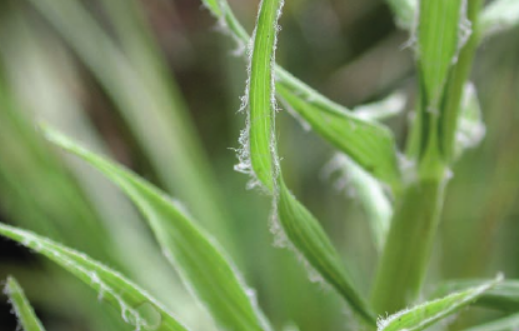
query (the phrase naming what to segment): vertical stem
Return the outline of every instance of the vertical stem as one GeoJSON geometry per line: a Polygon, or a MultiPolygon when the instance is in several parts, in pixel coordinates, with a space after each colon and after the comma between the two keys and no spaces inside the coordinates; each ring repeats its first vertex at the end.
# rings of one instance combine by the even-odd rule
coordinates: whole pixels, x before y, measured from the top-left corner
{"type": "Polygon", "coordinates": [[[375,285],[372,295],[372,303],[375,310],[378,314],[392,313],[406,306],[409,302],[417,297],[420,291],[433,242],[443,202],[445,188],[447,180],[443,178],[436,179],[425,179],[414,182],[407,186],[393,218],[391,227],[375,281],[375,285]]]}
{"type": "MultiPolygon", "coordinates": [[[[479,34],[476,30],[461,51],[457,63],[451,69],[440,107],[439,118],[433,117],[434,122],[429,124],[430,134],[427,141],[421,146],[422,152],[418,166],[419,174],[417,179],[408,184],[397,206],[377,273],[372,294],[373,309],[379,314],[392,313],[405,307],[419,296],[427,267],[444,199],[445,188],[448,180],[447,171],[452,159],[452,154],[459,113],[459,108],[465,84],[471,68],[475,50],[479,40],[479,34]]],[[[467,15],[473,27],[477,27],[477,17],[482,4],[482,0],[467,0],[467,15]]],[[[420,120],[414,125],[423,125],[420,120]]]]}

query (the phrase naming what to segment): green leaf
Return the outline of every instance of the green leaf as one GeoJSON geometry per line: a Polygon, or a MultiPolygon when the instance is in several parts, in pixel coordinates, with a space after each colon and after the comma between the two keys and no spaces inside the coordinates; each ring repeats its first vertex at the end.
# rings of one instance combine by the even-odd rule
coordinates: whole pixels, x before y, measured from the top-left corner
{"type": "Polygon", "coordinates": [[[481,109],[475,88],[473,84],[469,83],[465,85],[465,87],[461,105],[461,110],[457,125],[456,134],[455,157],[459,158],[466,149],[473,148],[479,145],[483,138],[484,138],[486,129],[483,121],[481,109]]]}
{"type": "Polygon", "coordinates": [[[392,117],[402,113],[404,109],[406,103],[406,99],[404,94],[400,92],[396,92],[389,95],[383,99],[370,103],[357,106],[352,111],[358,116],[367,120],[377,121],[381,121],[392,117]]]}
{"type": "Polygon", "coordinates": [[[416,15],[418,8],[418,0],[386,0],[386,1],[393,12],[395,16],[396,23],[403,29],[412,29],[415,21],[416,15]]]}
{"type": "MultiPolygon", "coordinates": [[[[519,281],[515,280],[507,280],[497,285],[479,297],[475,303],[476,305],[508,312],[515,312],[519,311],[519,281]]],[[[445,282],[437,290],[435,290],[432,296],[437,297],[443,296],[447,293],[454,291],[464,290],[470,287],[481,286],[485,282],[482,280],[457,280],[445,282]]]]}
{"type": "Polygon", "coordinates": [[[492,35],[512,29],[519,25],[519,2],[516,0],[495,0],[482,10],[479,22],[479,27],[484,37],[488,37],[492,35]]]}
{"type": "Polygon", "coordinates": [[[479,325],[463,330],[464,331],[515,331],[519,329],[519,314],[515,314],[504,318],[498,319],[494,321],[487,323],[479,325]]]}
{"type": "Polygon", "coordinates": [[[263,0],[260,5],[258,17],[254,34],[254,38],[250,68],[250,75],[248,85],[249,109],[248,128],[244,129],[249,132],[248,143],[250,151],[250,160],[252,168],[259,181],[272,193],[275,182],[275,149],[273,133],[275,107],[272,68],[274,62],[277,27],[277,23],[281,12],[282,0],[263,0]]]}
{"type": "Polygon", "coordinates": [[[400,183],[400,174],[397,159],[394,139],[392,133],[382,125],[364,119],[360,115],[350,112],[338,111],[333,108],[325,107],[321,104],[309,101],[297,95],[295,91],[290,89],[286,83],[278,82],[277,89],[284,100],[317,132],[334,146],[347,155],[369,173],[388,184],[393,188],[397,187],[400,183]]]}
{"type": "Polygon", "coordinates": [[[16,315],[24,331],[46,331],[36,315],[33,309],[25,295],[22,289],[18,283],[13,277],[8,277],[4,293],[10,297],[10,301],[13,306],[16,315]]]}
{"type": "Polygon", "coordinates": [[[341,180],[348,184],[348,187],[353,189],[355,193],[354,197],[359,201],[367,216],[375,245],[378,251],[382,252],[390,225],[391,218],[393,214],[393,207],[381,184],[348,157],[342,154],[337,154],[327,166],[326,171],[330,173],[337,171],[341,173],[341,180]]]}
{"type": "Polygon", "coordinates": [[[309,264],[349,302],[352,307],[366,322],[374,324],[375,318],[363,297],[359,294],[354,285],[348,271],[342,265],[341,258],[331,243],[328,237],[314,216],[300,203],[295,198],[282,181],[280,185],[279,198],[277,207],[278,217],[286,235],[290,241],[302,254],[309,264]]]}
{"type": "Polygon", "coordinates": [[[413,331],[420,331],[449,316],[475,301],[480,296],[500,282],[503,278],[500,274],[495,280],[487,282],[480,286],[471,288],[467,290],[455,293],[443,298],[427,302],[409,309],[406,309],[392,315],[385,319],[381,319],[378,323],[378,331],[396,331],[400,330],[413,331]]]}
{"type": "Polygon", "coordinates": [[[9,238],[36,252],[45,256],[73,274],[99,293],[99,297],[121,311],[121,315],[124,321],[139,329],[150,329],[164,331],[183,331],[187,330],[154,299],[141,289],[116,272],[91,259],[87,256],[33,233],[0,223],[0,234],[9,238]],[[148,308],[145,312],[143,308],[148,308]]]}
{"type": "Polygon", "coordinates": [[[246,289],[241,278],[235,268],[210,236],[204,233],[191,219],[176,202],[153,186],[127,170],[81,147],[62,135],[46,127],[45,132],[50,141],[82,158],[104,174],[128,195],[146,218],[150,226],[158,240],[166,256],[179,273],[188,288],[192,289],[194,293],[207,308],[217,322],[225,328],[237,330],[269,330],[268,326],[250,294],[250,290],[246,289]]]}
{"type": "MultiPolygon", "coordinates": [[[[397,165],[393,135],[385,127],[367,120],[361,116],[357,116],[346,108],[328,99],[289,73],[279,66],[274,64],[276,83],[276,92],[281,99],[287,102],[290,108],[311,125],[314,130],[326,140],[356,161],[367,171],[392,186],[396,186],[400,175],[397,165]],[[382,152],[373,160],[366,160],[365,152],[371,150],[374,144],[382,152]],[[358,137],[359,125],[364,129],[360,130],[368,133],[363,137],[370,135],[367,140],[359,139],[348,140],[350,136],[358,137]],[[334,122],[333,128],[327,129],[330,122],[334,122]],[[371,168],[373,164],[377,164],[376,168],[371,168]]],[[[220,21],[228,30],[229,34],[243,46],[249,43],[250,38],[235,17],[226,1],[201,0],[206,6],[220,21]]],[[[261,130],[262,125],[258,124],[256,131],[260,136],[261,140],[267,140],[267,132],[261,130]]],[[[256,158],[262,158],[271,153],[266,147],[256,158]]],[[[269,177],[268,164],[260,173],[262,177],[269,177]]],[[[249,162],[243,162],[242,167],[246,169],[250,168],[249,162]]],[[[257,160],[257,164],[270,162],[263,160],[257,160]]],[[[270,116],[264,121],[270,121],[270,116]]]]}
{"type": "Polygon", "coordinates": [[[424,111],[433,112],[439,112],[439,105],[450,68],[456,61],[457,54],[466,41],[467,35],[471,30],[463,31],[470,28],[465,26],[462,0],[422,0],[420,3],[420,13],[418,29],[418,63],[422,88],[425,107],[424,111]]]}
{"type": "Polygon", "coordinates": [[[293,197],[283,181],[281,172],[278,168],[279,161],[275,150],[276,146],[274,131],[275,105],[273,101],[274,94],[273,85],[273,70],[277,23],[282,1],[278,0],[263,0],[260,6],[252,53],[249,87],[249,102],[248,125],[241,137],[250,137],[248,146],[253,171],[264,186],[272,193],[277,205],[278,218],[285,234],[291,242],[302,254],[310,265],[339,292],[366,321],[373,323],[374,319],[362,297],[358,293],[352,283],[351,279],[342,266],[341,259],[317,220],[293,197]]]}

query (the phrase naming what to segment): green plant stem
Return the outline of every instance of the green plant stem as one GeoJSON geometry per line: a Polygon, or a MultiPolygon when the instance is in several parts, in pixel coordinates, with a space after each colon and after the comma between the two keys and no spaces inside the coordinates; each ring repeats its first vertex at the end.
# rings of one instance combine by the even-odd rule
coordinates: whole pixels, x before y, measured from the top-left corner
{"type": "Polygon", "coordinates": [[[429,178],[416,181],[407,186],[400,202],[395,212],[375,281],[375,286],[372,293],[372,306],[378,314],[393,313],[402,308],[417,297],[420,291],[424,276],[439,218],[444,196],[446,178],[429,178]]]}
{"type": "Polygon", "coordinates": [[[468,0],[467,17],[472,23],[473,31],[467,43],[460,52],[457,63],[452,70],[447,84],[446,93],[443,100],[441,120],[442,122],[439,128],[439,135],[442,139],[441,151],[446,162],[452,162],[453,157],[457,124],[460,112],[460,105],[465,85],[469,77],[476,49],[480,41],[481,32],[478,28],[478,19],[482,4],[482,0],[468,0]]]}
{"type": "MultiPolygon", "coordinates": [[[[432,248],[444,199],[445,188],[448,181],[448,170],[451,163],[459,114],[459,109],[465,84],[469,75],[480,33],[474,30],[466,45],[461,50],[456,63],[451,69],[440,107],[440,117],[432,116],[424,123],[417,121],[414,125],[422,125],[421,130],[429,130],[427,140],[422,143],[422,153],[418,164],[419,174],[416,179],[410,182],[399,199],[381,260],[378,268],[372,293],[372,304],[375,311],[380,314],[396,312],[416,300],[420,293],[432,248]]],[[[472,23],[473,27],[477,26],[477,17],[482,4],[482,0],[468,0],[467,17],[472,23]]],[[[422,105],[422,114],[426,114],[427,105],[422,105]]]]}

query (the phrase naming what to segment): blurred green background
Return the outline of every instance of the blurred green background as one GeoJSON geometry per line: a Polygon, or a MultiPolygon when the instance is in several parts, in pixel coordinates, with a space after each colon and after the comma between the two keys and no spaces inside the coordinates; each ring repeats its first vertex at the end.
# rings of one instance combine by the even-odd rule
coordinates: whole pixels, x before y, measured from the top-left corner
{"type": "MultiPolygon", "coordinates": [[[[278,330],[293,330],[293,322],[301,330],[356,330],[351,314],[340,298],[321,283],[308,281],[312,276],[289,250],[274,247],[275,239],[269,231],[270,202],[267,197],[246,188],[248,177],[233,171],[239,134],[246,118],[237,112],[246,81],[246,63],[240,50],[197,0],[15,0],[0,2],[0,220],[35,231],[83,251],[122,272],[165,302],[172,312],[194,330],[216,330],[210,319],[184,288],[163,257],[139,214],[117,189],[83,163],[47,145],[36,126],[44,121],[99,152],[114,158],[178,198],[197,219],[230,253],[249,285],[256,290],[259,303],[278,330]]],[[[484,42],[478,53],[473,74],[487,128],[483,144],[465,154],[453,170],[439,234],[427,280],[427,290],[443,279],[492,277],[500,270],[509,278],[519,278],[519,68],[519,40],[516,29],[484,42]]],[[[416,81],[412,50],[405,45],[410,36],[396,28],[389,9],[381,0],[286,0],[277,55],[278,63],[333,100],[350,107],[378,100],[399,89],[408,97],[406,111],[388,121],[401,145],[408,132],[408,119],[414,105],[416,81]]],[[[363,209],[355,199],[355,194],[338,174],[327,176],[323,170],[336,152],[281,108],[276,121],[284,174],[295,194],[319,219],[345,258],[355,262],[354,278],[366,293],[369,289],[377,256],[363,209]]],[[[71,277],[6,240],[0,238],[0,279],[12,274],[18,278],[49,330],[131,330],[118,319],[117,312],[98,302],[97,297],[71,277]]],[[[230,5],[248,30],[253,30],[258,0],[232,0],[230,5]]],[[[16,322],[5,297],[0,302],[0,330],[14,330],[16,322]]]]}

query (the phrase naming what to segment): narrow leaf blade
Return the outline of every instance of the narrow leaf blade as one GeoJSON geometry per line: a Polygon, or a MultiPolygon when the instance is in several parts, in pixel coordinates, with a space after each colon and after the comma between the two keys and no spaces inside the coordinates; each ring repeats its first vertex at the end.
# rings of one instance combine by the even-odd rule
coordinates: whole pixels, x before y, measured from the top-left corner
{"type": "Polygon", "coordinates": [[[467,290],[455,293],[443,298],[427,302],[409,309],[404,310],[379,321],[378,326],[378,331],[396,331],[400,330],[415,331],[420,331],[437,322],[449,316],[473,302],[484,293],[489,290],[502,280],[502,276],[498,276],[494,281],[487,282],[480,286],[471,288],[467,290]]]}
{"type": "Polygon", "coordinates": [[[338,111],[318,103],[306,100],[286,84],[279,82],[276,88],[284,100],[318,133],[334,146],[347,155],[369,173],[394,188],[399,185],[400,177],[394,139],[392,133],[386,128],[379,124],[364,119],[360,116],[350,112],[338,111]]]}
{"type": "Polygon", "coordinates": [[[46,331],[36,315],[33,309],[25,295],[21,287],[18,283],[13,277],[9,277],[7,281],[4,293],[8,295],[13,306],[16,315],[24,331],[46,331]]]}
{"type": "Polygon", "coordinates": [[[277,24],[281,11],[282,0],[263,0],[260,5],[258,17],[254,34],[248,91],[249,100],[248,129],[249,136],[250,160],[252,167],[259,181],[270,191],[274,190],[275,162],[275,155],[273,133],[275,107],[273,86],[272,67],[274,62],[277,24]]]}
{"type": "Polygon", "coordinates": [[[374,324],[375,318],[369,307],[364,299],[356,289],[348,272],[343,266],[340,257],[317,220],[292,194],[288,189],[283,182],[281,182],[277,209],[279,221],[283,227],[285,233],[289,240],[302,254],[311,266],[348,301],[353,309],[367,322],[374,324]]]}
{"type": "Polygon", "coordinates": [[[194,293],[207,308],[217,322],[225,328],[239,330],[268,330],[269,326],[256,306],[245,287],[241,278],[235,268],[221,250],[186,214],[179,206],[166,195],[153,186],[129,171],[79,146],[66,137],[48,128],[45,131],[48,139],[57,145],[82,158],[105,175],[125,192],[140,210],[145,217],[158,240],[166,256],[179,273],[187,287],[191,289],[194,293]]]}
{"type": "Polygon", "coordinates": [[[121,315],[124,321],[139,329],[143,328],[164,331],[183,331],[187,330],[154,299],[143,290],[126,279],[122,275],[91,259],[87,256],[36,234],[0,223],[0,234],[11,239],[36,252],[45,256],[73,274],[99,293],[99,297],[121,311],[121,315]],[[154,314],[146,315],[138,310],[146,305],[152,308],[154,314]]]}
{"type": "MultiPolygon", "coordinates": [[[[475,303],[476,305],[488,308],[509,312],[515,312],[519,311],[519,281],[515,280],[507,280],[497,285],[479,297],[475,303]]],[[[466,290],[468,288],[482,285],[485,282],[481,280],[453,280],[455,281],[450,281],[443,284],[434,292],[432,296],[435,297],[443,296],[447,293],[454,291],[466,290]]]]}

